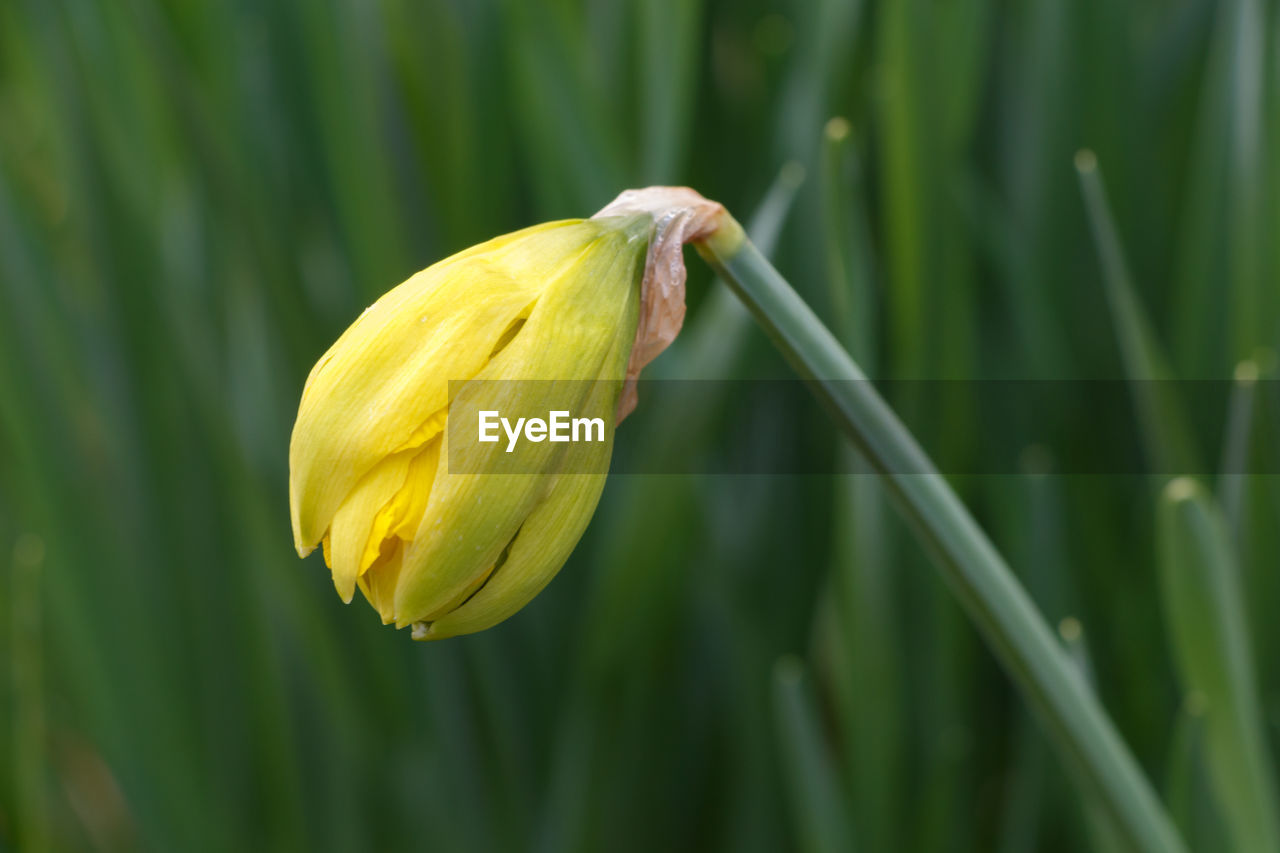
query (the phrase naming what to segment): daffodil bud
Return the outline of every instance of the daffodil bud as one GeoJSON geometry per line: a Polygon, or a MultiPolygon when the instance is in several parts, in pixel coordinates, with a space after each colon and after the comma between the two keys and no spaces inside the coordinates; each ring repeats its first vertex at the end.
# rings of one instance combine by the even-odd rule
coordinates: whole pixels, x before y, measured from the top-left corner
{"type": "Polygon", "coordinates": [[[505,235],[440,261],[387,293],[361,315],[316,364],[305,384],[290,447],[290,496],[295,546],[302,557],[321,545],[337,591],[349,603],[357,586],[386,623],[414,626],[414,638],[432,639],[482,630],[514,614],[546,585],[567,559],[592,516],[605,481],[616,422],[635,406],[635,377],[677,333],[685,310],[681,243],[712,233],[723,209],[687,189],[654,188],[624,194],[591,219],[553,222],[505,235]],[[572,450],[557,441],[465,441],[463,428],[512,410],[569,412],[584,423],[597,425],[596,436],[572,450]]]}

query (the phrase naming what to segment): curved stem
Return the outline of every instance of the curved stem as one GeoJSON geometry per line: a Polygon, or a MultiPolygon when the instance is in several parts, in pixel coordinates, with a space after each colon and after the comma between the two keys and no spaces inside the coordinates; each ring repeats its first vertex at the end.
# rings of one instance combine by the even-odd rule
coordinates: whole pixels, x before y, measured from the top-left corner
{"type": "Polygon", "coordinates": [[[783,354],[864,455],[932,555],[946,581],[1051,732],[1052,738],[1135,850],[1147,853],[1181,853],[1186,848],[1145,776],[1092,691],[1067,656],[1025,590],[941,474],[840,344],[786,281],[749,242],[736,222],[728,217],[718,232],[696,248],[746,305],[783,354]]]}

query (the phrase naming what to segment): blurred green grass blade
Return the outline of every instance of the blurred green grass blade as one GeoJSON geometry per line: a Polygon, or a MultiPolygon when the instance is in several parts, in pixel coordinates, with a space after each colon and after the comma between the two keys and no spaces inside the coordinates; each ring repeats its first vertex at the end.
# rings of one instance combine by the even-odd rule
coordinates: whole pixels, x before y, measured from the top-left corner
{"type": "Polygon", "coordinates": [[[697,246],[705,259],[732,285],[783,354],[873,466],[958,598],[1031,702],[1041,712],[1064,754],[1077,765],[1130,844],[1138,850],[1163,853],[1184,849],[1182,843],[1140,769],[1090,689],[1075,672],[1043,620],[998,553],[925,454],[828,331],[775,269],[730,226],[722,226],[719,236],[697,246]]]}
{"type": "MultiPolygon", "coordinates": [[[[894,335],[895,292],[904,282],[895,275],[884,276],[889,336],[888,356],[898,359],[893,340],[921,355],[917,373],[897,374],[920,379],[949,379],[973,375],[977,357],[974,252],[950,189],[951,179],[975,142],[972,136],[980,112],[987,67],[987,0],[960,0],[942,7],[906,0],[878,13],[901,18],[882,32],[893,32],[892,41],[880,43],[892,60],[902,103],[893,105],[904,139],[910,138],[921,232],[909,235],[919,256],[916,338],[908,344],[905,337],[894,335]]],[[[929,763],[913,831],[916,845],[924,849],[942,848],[955,835],[966,836],[978,831],[967,803],[980,759],[973,753],[974,729],[967,717],[976,700],[974,688],[980,660],[975,635],[955,601],[941,585],[925,582],[908,586],[909,611],[926,613],[929,628],[918,633],[916,653],[929,663],[916,667],[911,680],[912,700],[919,708],[915,724],[923,730],[928,750],[939,758],[929,763]]],[[[933,396],[910,384],[895,403],[915,420],[921,437],[943,459],[955,462],[966,458],[975,444],[973,400],[961,383],[943,382],[933,396]]],[[[882,149],[877,153],[888,161],[896,155],[882,149]]],[[[884,257],[892,262],[891,247],[884,257]]]]}
{"type": "Polygon", "coordinates": [[[997,839],[994,849],[1000,853],[1030,853],[1039,849],[1040,825],[1043,821],[1046,802],[1045,781],[1047,774],[1048,758],[1042,735],[1028,715],[1021,715],[1016,722],[1013,733],[1005,799],[997,831],[997,839]]]}
{"type": "Polygon", "coordinates": [[[1136,380],[1157,380],[1170,378],[1171,373],[1156,338],[1155,331],[1138,298],[1108,201],[1095,154],[1091,150],[1083,149],[1076,154],[1075,163],[1091,231],[1102,268],[1104,291],[1112,317],[1117,341],[1127,375],[1136,380]]]}
{"type": "Polygon", "coordinates": [[[878,123],[883,160],[881,170],[886,279],[888,351],[900,377],[923,378],[930,361],[928,354],[935,343],[929,339],[928,309],[936,267],[935,250],[930,237],[936,234],[934,210],[928,203],[928,187],[935,185],[936,161],[930,145],[925,55],[920,46],[927,43],[925,7],[917,0],[893,0],[878,10],[876,39],[882,89],[878,123]]]}
{"type": "MultiPolygon", "coordinates": [[[[853,194],[844,181],[849,151],[852,144],[850,123],[842,117],[834,117],[824,127],[819,189],[821,193],[826,272],[834,333],[845,348],[865,358],[875,351],[864,332],[872,328],[868,310],[872,305],[869,293],[857,293],[852,266],[855,258],[864,258],[866,254],[852,249],[850,244],[863,235],[855,235],[851,224],[846,196],[853,194]]],[[[865,243],[859,239],[859,248],[866,250],[865,243]]],[[[869,283],[863,277],[859,283],[864,287],[869,283]]]]}
{"type": "Polygon", "coordinates": [[[1184,690],[1204,695],[1207,760],[1219,808],[1225,819],[1234,848],[1245,853],[1280,850],[1280,802],[1257,693],[1255,673],[1238,570],[1224,520],[1208,494],[1191,478],[1172,480],[1161,497],[1159,512],[1159,549],[1163,598],[1175,661],[1184,690]]]}
{"type": "Polygon", "coordinates": [[[1023,578],[1028,591],[1051,623],[1061,624],[1061,620],[1078,611],[1080,579],[1071,571],[1069,538],[1070,520],[1067,515],[1064,480],[1056,470],[1057,459],[1046,447],[1037,444],[1025,447],[1019,457],[1020,488],[1013,491],[1014,501],[1006,527],[1016,544],[1009,546],[1013,564],[1023,567],[1023,578]]]}
{"type": "Polygon", "coordinates": [[[1169,807],[1170,813],[1184,836],[1189,839],[1195,839],[1195,813],[1199,797],[1196,788],[1200,769],[1199,765],[1203,741],[1204,700],[1200,694],[1189,694],[1184,700],[1177,714],[1165,776],[1164,797],[1169,807]]]}
{"type": "Polygon", "coordinates": [[[801,849],[813,853],[840,853],[857,849],[853,843],[853,833],[844,811],[845,796],[840,789],[840,782],[821,731],[820,721],[803,665],[798,659],[787,658],[779,661],[775,667],[773,680],[775,713],[777,721],[779,746],[788,782],[792,810],[800,827],[801,849]]]}
{"type": "MultiPolygon", "coordinates": [[[[63,639],[60,666],[76,675],[77,725],[92,735],[112,770],[124,779],[160,776],[169,755],[188,755],[194,744],[192,719],[165,720],[166,705],[176,711],[190,708],[190,697],[183,695],[173,669],[165,670],[174,647],[142,642],[143,626],[163,626],[178,611],[148,612],[147,602],[160,584],[144,584],[145,567],[120,558],[126,547],[136,554],[148,551],[130,539],[137,533],[138,467],[116,466],[129,453],[136,413],[111,397],[120,387],[102,388],[86,383],[83,373],[118,381],[118,354],[105,342],[98,326],[79,325],[49,283],[59,281],[65,256],[49,257],[47,242],[22,240],[30,252],[5,253],[6,260],[25,263],[25,269],[4,268],[3,283],[18,333],[5,341],[20,349],[10,364],[25,368],[4,383],[6,394],[23,385],[20,400],[7,399],[0,409],[13,409],[13,421],[31,420],[22,431],[33,440],[27,478],[40,486],[25,493],[40,510],[40,523],[60,570],[45,576],[50,623],[63,639]],[[104,488],[85,472],[112,473],[111,514],[101,511],[104,488]],[[101,620],[109,613],[115,620],[110,649],[103,644],[101,620]],[[107,428],[86,430],[75,425],[101,416],[107,428]],[[84,370],[87,353],[101,359],[84,370]]],[[[192,775],[174,779],[165,793],[140,784],[128,792],[153,841],[178,839],[178,812],[192,813],[209,788],[205,778],[192,775]]],[[[9,231],[21,215],[5,209],[0,230],[9,231]]],[[[83,202],[92,209],[99,200],[90,188],[83,202]]],[[[79,164],[92,185],[94,165],[79,164]]],[[[8,208],[6,187],[0,185],[0,206],[8,208]]],[[[115,259],[109,256],[99,261],[110,270],[115,259]]],[[[113,316],[96,318],[109,329],[113,316]]],[[[222,826],[209,830],[210,839],[221,834],[222,826]]],[[[41,220],[27,209],[29,223],[41,220]]],[[[16,229],[2,238],[20,238],[16,229]]]]}
{"type": "Polygon", "coordinates": [[[623,145],[617,130],[605,120],[611,115],[613,105],[602,101],[590,78],[586,53],[593,45],[577,37],[580,23],[564,8],[537,10],[525,3],[508,0],[501,5],[507,14],[502,26],[506,44],[508,84],[515,93],[523,162],[536,188],[542,216],[555,218],[583,214],[602,207],[626,184],[623,145]]]}
{"type": "Polygon", "coordinates": [[[558,723],[552,735],[555,741],[555,752],[540,809],[541,819],[537,830],[531,839],[530,847],[538,853],[556,853],[560,851],[581,849],[581,842],[576,836],[585,822],[584,812],[590,807],[592,786],[590,775],[595,742],[595,721],[586,708],[587,694],[580,691],[570,694],[558,717],[558,723]]]}
{"type": "Polygon", "coordinates": [[[865,192],[862,162],[856,149],[851,124],[841,116],[829,120],[824,129],[822,167],[820,186],[822,197],[825,267],[837,337],[873,374],[877,351],[876,316],[877,302],[872,279],[872,250],[863,203],[865,192]]]}
{"type": "Polygon", "coordinates": [[[701,4],[687,0],[652,0],[632,6],[639,19],[636,31],[638,53],[642,61],[639,181],[649,185],[669,185],[679,183],[689,132],[692,102],[696,87],[693,82],[697,57],[695,49],[700,42],[701,4]]]}
{"type": "Polygon", "coordinates": [[[1132,280],[1108,202],[1096,158],[1092,151],[1084,150],[1077,153],[1075,163],[1093,236],[1101,262],[1105,292],[1126,376],[1132,386],[1143,442],[1155,472],[1166,475],[1199,470],[1195,465],[1196,455],[1187,418],[1174,392],[1171,372],[1150,320],[1140,302],[1132,280]]]}
{"type": "MultiPolygon", "coordinates": [[[[1119,833],[1112,817],[1093,791],[1083,790],[1081,796],[1087,834],[1091,841],[1091,848],[1098,853],[1124,853],[1127,847],[1119,833]]],[[[1066,617],[1058,623],[1058,633],[1072,662],[1086,684],[1096,690],[1096,682],[1083,627],[1079,620],[1074,617],[1066,617]]]]}
{"type": "Polygon", "coordinates": [[[492,635],[482,634],[467,649],[470,653],[468,664],[483,701],[479,703],[485,729],[490,735],[493,770],[485,775],[503,782],[500,790],[490,790],[490,800],[501,798],[502,818],[496,822],[504,847],[516,848],[523,838],[527,838],[533,823],[531,811],[535,788],[533,776],[529,722],[523,714],[517,695],[518,684],[513,672],[514,662],[501,658],[496,639],[492,635]]]}
{"type": "MultiPolygon", "coordinates": [[[[1065,547],[1062,534],[1060,481],[1051,475],[1054,459],[1044,447],[1030,446],[1020,456],[1020,478],[1009,480],[1011,496],[1005,506],[1007,515],[1000,526],[1010,540],[1011,563],[1024,568],[1023,580],[1029,593],[1051,622],[1062,619],[1068,611],[1070,576],[1065,567],[1065,547]]],[[[997,849],[1002,853],[1021,853],[1040,849],[1053,821],[1071,799],[1051,764],[1046,738],[1028,709],[1017,709],[1013,726],[1009,776],[1004,783],[1006,805],[998,822],[997,849]]],[[[1072,812],[1070,826],[1080,823],[1072,812]]]]}
{"type": "MultiPolygon", "coordinates": [[[[902,674],[907,668],[902,641],[894,627],[895,587],[890,576],[883,496],[867,465],[851,447],[837,449],[837,476],[833,484],[832,506],[836,517],[850,521],[833,525],[832,543],[831,618],[835,621],[821,635],[826,679],[833,684],[854,819],[862,845],[875,850],[897,849],[903,779],[908,775],[902,674]]],[[[848,121],[839,117],[829,120],[824,130],[821,180],[826,271],[837,328],[846,345],[872,365],[876,364],[875,299],[872,283],[872,250],[866,229],[861,165],[848,121]]]]}
{"type": "Polygon", "coordinates": [[[44,541],[34,534],[26,533],[19,537],[14,547],[11,561],[10,596],[10,650],[11,688],[14,701],[14,713],[9,731],[11,764],[15,794],[18,844],[22,850],[40,853],[51,849],[51,819],[47,797],[49,757],[47,753],[44,620],[41,587],[45,553],[44,541]]]}
{"type": "Polygon", "coordinates": [[[1186,694],[1177,715],[1165,776],[1165,796],[1173,816],[1183,834],[1197,850],[1227,849],[1228,845],[1223,835],[1223,828],[1215,809],[1205,766],[1205,698],[1198,691],[1186,694]]]}
{"type": "Polygon", "coordinates": [[[1090,657],[1082,623],[1072,615],[1064,618],[1058,623],[1057,631],[1074,666],[1086,683],[1092,687],[1096,685],[1096,680],[1092,662],[1090,657]]]}
{"type": "MultiPolygon", "coordinates": [[[[996,241],[995,255],[1010,254],[1010,262],[1026,268],[1017,279],[1001,276],[1011,306],[1018,306],[1020,338],[1038,336],[1047,325],[1058,338],[1056,347],[1045,346],[1049,354],[1063,355],[1063,360],[1048,362],[1050,370],[1029,372],[1033,376],[1071,376],[1063,334],[1056,331],[1065,302],[1058,268],[1064,259],[1061,162],[1070,155],[1069,139],[1074,133],[1074,85],[1079,76],[1077,42],[1062,35],[1075,27],[1080,5],[1066,0],[1041,0],[1029,6],[1018,38],[1006,48],[1016,73],[1005,79],[1009,91],[1001,100],[1018,119],[1007,126],[1007,154],[998,158],[998,174],[991,193],[1007,200],[1006,224],[995,218],[990,225],[1000,230],[986,239],[996,241]]],[[[982,210],[999,209],[998,204],[979,204],[982,210]]],[[[959,172],[960,180],[970,184],[966,169],[959,172]]],[[[1026,350],[1036,351],[1030,340],[1026,350]]]]}
{"type": "Polygon", "coordinates": [[[710,598],[709,637],[723,649],[722,655],[730,676],[725,685],[731,695],[751,698],[740,706],[744,712],[730,721],[736,742],[730,761],[732,804],[726,811],[723,847],[730,850],[768,853],[785,846],[795,847],[797,842],[787,811],[777,739],[777,721],[770,702],[772,690],[771,666],[776,663],[761,656],[762,644],[755,640],[760,631],[741,624],[742,620],[723,595],[710,598]],[[778,812],[778,821],[763,821],[761,816],[778,812]],[[744,644],[736,640],[740,636],[748,638],[744,644]]]}
{"type": "MultiPolygon", "coordinates": [[[[1269,99],[1265,106],[1266,115],[1269,120],[1264,128],[1269,146],[1274,147],[1280,140],[1280,86],[1274,82],[1280,78],[1280,42],[1274,37],[1269,51],[1270,67],[1268,71],[1271,83],[1268,87],[1269,99]]],[[[1269,168],[1268,183],[1264,198],[1269,221],[1264,227],[1264,234],[1273,234],[1280,225],[1280,166],[1273,157],[1264,157],[1264,161],[1269,168]]],[[[1280,306],[1275,304],[1280,298],[1271,292],[1271,307],[1264,309],[1269,311],[1269,318],[1264,320],[1267,334],[1264,345],[1272,351],[1280,350],[1280,306]]],[[[1280,241],[1271,240],[1269,256],[1265,260],[1267,273],[1272,279],[1280,273],[1280,241]]],[[[1264,278],[1264,289],[1268,279],[1264,278]]]]}
{"type": "MultiPolygon", "coordinates": [[[[420,251],[413,256],[429,257],[460,248],[482,239],[494,224],[484,203],[496,196],[495,187],[510,184],[513,165],[505,155],[504,137],[485,126],[485,111],[479,107],[487,95],[485,78],[495,73],[484,46],[476,43],[487,36],[461,9],[443,2],[420,3],[399,1],[384,4],[387,45],[406,120],[412,132],[411,148],[431,198],[420,215],[430,218],[431,230],[440,232],[443,244],[436,252],[420,251]]],[[[418,214],[418,205],[407,206],[418,214]]]]}
{"type": "Polygon", "coordinates": [[[1013,315],[1017,352],[1025,362],[1020,375],[1038,378],[1068,375],[1061,321],[1053,313],[1053,306],[1036,272],[1038,260],[1033,249],[1029,224],[1014,216],[1012,212],[978,176],[966,170],[957,180],[956,195],[977,252],[985,253],[1000,272],[998,277],[1004,299],[1013,315]]]}
{"type": "Polygon", "coordinates": [[[388,283],[398,281],[406,270],[406,236],[396,213],[395,178],[389,168],[393,161],[384,156],[387,145],[377,113],[378,99],[373,94],[382,91],[386,71],[375,43],[380,6],[374,5],[303,3],[292,3],[286,13],[301,45],[300,58],[305,64],[304,80],[312,100],[317,133],[327,177],[336,198],[345,243],[353,261],[355,279],[363,285],[365,298],[380,293],[388,283]]]}
{"type": "Polygon", "coordinates": [[[1228,160],[1230,213],[1229,250],[1232,319],[1232,358],[1247,359],[1256,347],[1272,343],[1278,298],[1274,277],[1265,278],[1266,176],[1266,163],[1274,163],[1274,149],[1269,160],[1263,112],[1267,34],[1266,16],[1261,0],[1231,0],[1221,6],[1219,25],[1228,27],[1231,59],[1229,101],[1231,148],[1228,160]]]}
{"type": "MultiPolygon", "coordinates": [[[[684,379],[722,380],[732,376],[751,328],[750,314],[722,281],[717,279],[712,285],[704,303],[670,348],[669,360],[679,366],[677,375],[684,379]]],[[[779,239],[805,177],[805,169],[795,161],[786,164],[781,168],[748,222],[748,232],[764,253],[771,254],[779,239]]],[[[661,371],[662,361],[653,366],[661,371]]]]}
{"type": "MultiPolygon", "coordinates": [[[[928,337],[937,341],[933,364],[929,366],[926,378],[955,378],[975,375],[979,355],[977,274],[973,249],[962,213],[954,203],[953,178],[975,143],[974,134],[983,110],[983,84],[988,73],[992,3],[988,0],[962,0],[923,13],[935,60],[927,65],[928,94],[924,96],[930,112],[927,133],[933,147],[931,155],[936,161],[929,192],[936,233],[927,240],[938,244],[938,258],[931,286],[928,337]]],[[[958,383],[943,384],[935,416],[947,422],[949,428],[939,431],[938,453],[949,459],[960,459],[972,445],[975,416],[972,398],[958,383]]],[[[946,640],[950,648],[964,649],[964,639],[946,640]]],[[[967,681],[968,672],[961,674],[960,682],[967,681]]]]}
{"type": "MultiPolygon", "coordinates": [[[[896,0],[877,9],[881,114],[876,123],[885,132],[877,153],[883,164],[877,174],[885,204],[885,295],[889,353],[894,364],[905,365],[898,375],[913,378],[946,378],[970,375],[977,356],[973,252],[961,216],[950,198],[951,177],[973,143],[972,135],[981,111],[982,85],[986,74],[989,3],[984,0],[961,0],[936,9],[915,0],[896,0]]],[[[925,399],[911,387],[898,404],[913,415],[924,415],[921,428],[930,444],[937,440],[941,455],[952,459],[969,448],[973,417],[970,398],[951,385],[942,385],[936,400],[925,399]],[[947,430],[932,426],[946,421],[947,430]]],[[[963,648],[963,641],[942,640],[945,649],[963,648]]]]}
{"type": "Polygon", "coordinates": [[[947,73],[936,75],[941,93],[936,102],[941,115],[941,136],[951,157],[961,151],[971,138],[981,114],[981,101],[986,68],[984,64],[990,61],[990,35],[988,31],[993,5],[989,0],[961,0],[933,10],[930,34],[938,52],[934,59],[934,69],[945,68],[947,73]]]}
{"type": "Polygon", "coordinates": [[[1228,213],[1228,167],[1230,134],[1223,131],[1230,125],[1229,99],[1223,95],[1230,80],[1230,46],[1220,19],[1227,14],[1230,4],[1216,4],[1220,20],[1214,28],[1202,77],[1180,203],[1179,223],[1172,251],[1171,287],[1172,335],[1180,344],[1173,353],[1187,377],[1211,377],[1220,371],[1228,349],[1229,308],[1222,299],[1223,284],[1229,268],[1225,258],[1230,220],[1228,213]]]}
{"type": "MultiPolygon", "coordinates": [[[[1258,378],[1253,387],[1252,425],[1248,459],[1236,483],[1223,482],[1224,515],[1233,501],[1235,516],[1227,515],[1239,559],[1243,595],[1249,611],[1253,640],[1252,647],[1261,660],[1272,649],[1280,648],[1280,625],[1274,617],[1274,602],[1280,601],[1280,575],[1274,568],[1280,561],[1280,477],[1271,472],[1280,470],[1280,419],[1280,363],[1274,350],[1267,348],[1258,350],[1253,360],[1258,366],[1258,378]],[[1231,486],[1240,489],[1238,498],[1231,496],[1231,486]]],[[[1273,723],[1280,722],[1280,668],[1263,665],[1259,674],[1259,686],[1263,710],[1273,723]]],[[[1272,742],[1280,745],[1280,732],[1272,729],[1272,742]]],[[[1274,758],[1280,764],[1280,752],[1274,758]]]]}
{"type": "Polygon", "coordinates": [[[1239,363],[1235,369],[1230,397],[1218,478],[1218,499],[1234,541],[1240,542],[1245,487],[1248,481],[1248,466],[1256,403],[1256,390],[1260,372],[1258,360],[1248,359],[1239,363]]]}
{"type": "Polygon", "coordinates": [[[832,603],[836,623],[829,631],[823,648],[824,677],[832,683],[853,812],[860,838],[868,849],[895,849],[903,807],[904,782],[910,774],[907,754],[908,728],[903,679],[907,661],[896,618],[896,587],[890,575],[889,545],[884,534],[885,514],[879,483],[849,448],[841,448],[842,470],[835,483],[832,506],[835,517],[848,520],[835,525],[832,547],[832,603]]]}
{"type": "Polygon", "coordinates": [[[778,150],[788,157],[810,165],[813,161],[816,141],[839,87],[848,83],[841,73],[850,67],[863,32],[862,21],[864,0],[816,0],[816,2],[795,5],[789,10],[794,23],[796,42],[791,48],[790,66],[784,80],[776,124],[778,150]]]}

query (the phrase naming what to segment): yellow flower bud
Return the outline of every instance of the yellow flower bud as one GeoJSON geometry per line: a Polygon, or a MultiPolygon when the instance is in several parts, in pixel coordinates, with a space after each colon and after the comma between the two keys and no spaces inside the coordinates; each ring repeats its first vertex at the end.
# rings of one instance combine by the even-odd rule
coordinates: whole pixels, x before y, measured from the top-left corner
{"type": "Polygon", "coordinates": [[[497,238],[437,263],[387,293],[356,320],[313,368],[304,388],[290,447],[290,499],[295,546],[302,557],[321,545],[337,591],[349,603],[357,586],[387,624],[414,625],[414,638],[433,639],[482,630],[514,614],[544,587],[567,559],[592,516],[604,484],[616,421],[634,405],[634,381],[623,385],[676,334],[683,311],[683,267],[678,264],[682,225],[670,241],[652,210],[614,209],[618,201],[595,218],[548,223],[497,238]],[[516,447],[460,441],[451,424],[475,424],[478,412],[561,409],[604,423],[601,440],[574,446],[571,466],[563,443],[527,441],[516,447]],[[678,282],[668,274],[659,299],[666,314],[641,302],[652,276],[644,276],[651,240],[654,246],[673,242],[678,282]],[[679,304],[674,326],[667,318],[679,304]]]}

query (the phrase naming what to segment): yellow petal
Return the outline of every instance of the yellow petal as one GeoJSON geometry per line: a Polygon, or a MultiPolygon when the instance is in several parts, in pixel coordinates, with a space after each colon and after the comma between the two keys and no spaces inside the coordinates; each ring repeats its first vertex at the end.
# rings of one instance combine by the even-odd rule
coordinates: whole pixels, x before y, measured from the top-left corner
{"type": "Polygon", "coordinates": [[[384,625],[394,623],[394,600],[395,590],[401,568],[404,551],[403,544],[397,542],[389,552],[385,553],[358,578],[359,587],[369,602],[379,614],[384,625]]]}
{"type": "MultiPolygon", "coordinates": [[[[609,383],[579,382],[553,389],[553,384],[489,380],[589,380],[622,378],[635,327],[642,252],[627,250],[631,236],[617,230],[603,233],[591,251],[549,284],[516,337],[460,392],[450,407],[450,417],[474,424],[479,410],[536,411],[541,393],[557,403],[552,407],[581,411],[587,394],[609,383]],[[579,405],[566,404],[576,393],[579,405]]],[[[566,444],[523,443],[510,458],[500,444],[467,444],[464,453],[450,454],[450,433],[446,429],[441,454],[447,463],[437,477],[427,510],[405,555],[396,598],[396,623],[402,626],[440,613],[484,576],[550,487],[566,444]],[[546,472],[541,474],[489,474],[514,460],[517,470],[546,472]]]]}
{"type": "MultiPolygon", "coordinates": [[[[375,468],[363,481],[335,518],[335,528],[342,519],[340,538],[344,540],[344,549],[340,554],[342,569],[334,573],[335,583],[346,600],[350,600],[351,572],[369,598],[370,588],[365,581],[367,573],[376,572],[379,577],[377,588],[380,594],[379,601],[370,600],[386,621],[393,610],[395,586],[403,556],[403,545],[417,528],[430,496],[441,450],[441,439],[438,434],[426,447],[414,453],[398,454],[375,468]],[[357,563],[352,563],[360,524],[369,507],[377,503],[382,498],[382,505],[367,523],[366,541],[357,563]],[[388,500],[385,496],[396,486],[400,482],[388,500]]],[[[331,538],[327,534],[323,541],[328,543],[331,538]]]]}
{"type": "MultiPolygon", "coordinates": [[[[564,473],[555,477],[545,498],[532,510],[507,550],[505,560],[495,569],[481,588],[463,603],[415,631],[414,639],[437,639],[484,630],[513,615],[542,590],[558,572],[572,552],[593,515],[605,483],[614,437],[613,420],[609,418],[604,442],[573,445],[572,470],[597,473],[564,473]]],[[[582,411],[589,416],[611,415],[620,390],[620,383],[592,383],[590,397],[582,403],[582,411]]],[[[623,369],[630,348],[619,345],[608,356],[606,370],[623,369]]]]}
{"type": "MultiPolygon", "coordinates": [[[[548,479],[545,475],[462,475],[440,474],[426,511],[412,541],[406,545],[403,568],[397,585],[395,607],[397,627],[401,627],[439,613],[462,600],[491,569],[526,517],[542,496],[548,479]]],[[[447,453],[447,433],[443,452],[447,453]]]]}
{"type": "Polygon", "coordinates": [[[412,453],[402,453],[387,458],[366,475],[336,513],[328,535],[334,584],[343,600],[350,603],[360,572],[375,561],[379,553],[367,554],[367,547],[371,541],[380,544],[384,537],[372,533],[374,524],[384,506],[390,502],[404,485],[410,466],[412,453]]]}
{"type": "Polygon", "coordinates": [[[483,630],[505,620],[523,607],[549,583],[569,557],[593,515],[606,479],[606,474],[565,474],[557,477],[549,494],[532,512],[511,544],[506,560],[489,576],[482,588],[463,603],[434,620],[415,638],[438,639],[483,630]]]}
{"type": "Polygon", "coordinates": [[[483,369],[496,345],[563,269],[572,265],[604,229],[600,223],[570,221],[537,226],[473,248],[426,269],[382,297],[349,328],[317,364],[307,381],[290,445],[290,497],[296,549],[303,555],[313,549],[355,485],[383,458],[401,448],[430,438],[415,434],[448,405],[448,381],[469,379],[483,369]]]}
{"type": "Polygon", "coordinates": [[[443,441],[442,436],[438,435],[420,452],[414,456],[405,484],[387,510],[390,516],[389,534],[406,541],[411,540],[426,510],[437,474],[443,441]]]}

